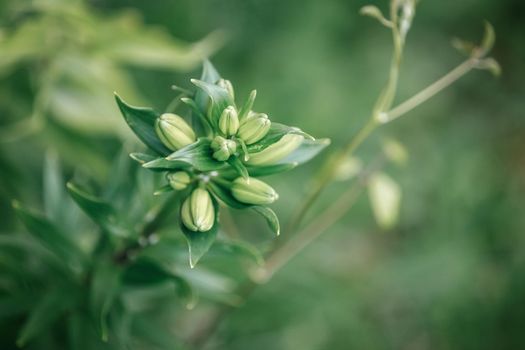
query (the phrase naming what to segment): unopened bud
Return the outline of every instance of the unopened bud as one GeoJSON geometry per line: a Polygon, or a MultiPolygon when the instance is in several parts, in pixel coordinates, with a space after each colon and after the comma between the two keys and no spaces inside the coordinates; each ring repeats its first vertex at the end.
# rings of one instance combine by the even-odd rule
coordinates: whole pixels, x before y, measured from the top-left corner
{"type": "Polygon", "coordinates": [[[234,182],[231,189],[233,197],[239,201],[248,204],[261,205],[274,203],[273,202],[278,199],[278,194],[274,189],[264,182],[253,178],[246,178],[240,177],[233,181],[234,182]]]}
{"type": "Polygon", "coordinates": [[[167,174],[166,176],[170,186],[175,190],[179,191],[185,189],[188,185],[190,183],[191,179],[188,173],[184,171],[179,171],[177,172],[172,172],[167,174]]]}
{"type": "Polygon", "coordinates": [[[252,144],[262,139],[268,132],[270,128],[271,123],[266,114],[262,113],[251,113],[251,115],[241,123],[238,132],[238,136],[248,145],[252,144]]]}
{"type": "Polygon", "coordinates": [[[222,133],[226,136],[232,136],[236,134],[239,128],[239,123],[238,114],[236,110],[233,106],[227,106],[222,113],[219,120],[219,128],[222,133]]]}
{"type": "Polygon", "coordinates": [[[302,135],[292,134],[288,134],[283,136],[280,140],[259,152],[250,154],[249,159],[245,162],[250,165],[254,165],[258,166],[275,164],[286,157],[298,148],[301,144],[304,138],[302,135]]]}
{"type": "Polygon", "coordinates": [[[213,155],[214,158],[220,161],[226,161],[231,155],[235,153],[237,145],[234,141],[220,136],[216,136],[211,143],[211,147],[214,152],[213,155]]]}
{"type": "Polygon", "coordinates": [[[192,143],[196,141],[195,133],[182,117],[172,113],[164,113],[156,120],[155,129],[157,135],[165,146],[174,151],[192,143]]]}
{"type": "Polygon", "coordinates": [[[215,211],[211,197],[208,191],[201,188],[196,188],[184,202],[181,209],[181,218],[183,223],[189,230],[197,232],[205,232],[210,230],[213,226],[215,218],[215,211]]]}
{"type": "Polygon", "coordinates": [[[227,91],[230,96],[233,101],[234,99],[234,90],[232,84],[229,80],[224,79],[220,79],[217,83],[217,85],[223,88],[227,91]]]}

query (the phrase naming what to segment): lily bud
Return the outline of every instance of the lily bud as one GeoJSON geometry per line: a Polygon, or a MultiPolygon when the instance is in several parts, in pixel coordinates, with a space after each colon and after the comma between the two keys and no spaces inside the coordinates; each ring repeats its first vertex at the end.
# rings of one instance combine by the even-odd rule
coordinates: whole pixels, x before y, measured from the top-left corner
{"type": "Polygon", "coordinates": [[[233,197],[239,201],[248,204],[261,205],[274,203],[273,202],[278,199],[278,194],[274,189],[264,182],[253,178],[247,178],[240,177],[233,181],[231,189],[233,197]]]}
{"type": "Polygon", "coordinates": [[[227,136],[231,136],[236,134],[239,128],[239,123],[238,114],[236,110],[233,106],[227,106],[222,113],[219,120],[219,128],[222,133],[227,136]]]}
{"type": "Polygon", "coordinates": [[[270,128],[271,123],[266,114],[262,113],[249,113],[251,114],[248,118],[243,120],[239,128],[238,132],[238,136],[248,145],[252,144],[258,141],[264,137],[268,132],[270,128]]]}
{"type": "Polygon", "coordinates": [[[196,141],[196,137],[194,132],[184,119],[177,115],[172,113],[164,113],[156,120],[155,129],[157,135],[165,146],[174,151],[192,143],[196,141]]]}
{"type": "Polygon", "coordinates": [[[221,136],[216,136],[212,141],[210,146],[214,150],[213,157],[219,161],[226,161],[231,155],[235,153],[237,145],[233,140],[227,139],[221,136]]]}
{"type": "Polygon", "coordinates": [[[304,138],[302,135],[292,134],[288,134],[283,136],[280,140],[264,149],[262,151],[250,154],[246,164],[259,166],[264,165],[269,165],[274,164],[286,157],[298,148],[301,144],[304,138]]]}
{"type": "Polygon", "coordinates": [[[185,189],[189,183],[190,183],[191,179],[188,173],[184,171],[179,171],[177,172],[172,172],[167,174],[166,176],[170,186],[175,190],[179,191],[185,189]]]}
{"type": "Polygon", "coordinates": [[[184,202],[181,209],[181,218],[183,223],[189,230],[197,232],[205,232],[210,230],[214,224],[215,216],[215,211],[211,197],[208,191],[201,188],[196,188],[184,202]]]}
{"type": "Polygon", "coordinates": [[[217,83],[217,85],[223,88],[227,91],[230,96],[233,101],[234,99],[234,90],[232,85],[230,81],[225,79],[220,79],[217,83]]]}

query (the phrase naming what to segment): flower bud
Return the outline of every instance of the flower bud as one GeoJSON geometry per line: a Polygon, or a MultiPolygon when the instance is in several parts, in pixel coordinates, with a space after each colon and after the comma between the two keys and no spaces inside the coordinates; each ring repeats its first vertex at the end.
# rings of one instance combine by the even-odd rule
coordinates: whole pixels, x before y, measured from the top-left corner
{"type": "Polygon", "coordinates": [[[170,186],[175,190],[179,191],[185,189],[189,183],[190,183],[191,179],[188,173],[184,171],[179,171],[177,172],[172,172],[167,174],[166,176],[170,186]]]}
{"type": "Polygon", "coordinates": [[[264,137],[268,132],[270,128],[271,123],[266,114],[262,113],[250,113],[250,115],[247,119],[243,120],[239,128],[238,132],[238,136],[248,145],[252,144],[258,141],[264,137]]]}
{"type": "Polygon", "coordinates": [[[236,109],[232,106],[227,106],[222,113],[219,120],[219,128],[222,133],[227,136],[231,136],[236,134],[239,128],[239,122],[238,115],[236,109]]]}
{"type": "Polygon", "coordinates": [[[241,202],[248,204],[261,205],[273,203],[274,201],[278,199],[278,195],[274,189],[264,182],[253,178],[247,178],[240,177],[233,181],[231,190],[234,198],[241,202]]]}
{"type": "Polygon", "coordinates": [[[233,101],[234,99],[234,90],[232,85],[230,81],[225,79],[220,79],[217,83],[217,85],[223,88],[227,91],[230,96],[233,101]]]}
{"type": "Polygon", "coordinates": [[[286,157],[298,148],[301,144],[304,138],[302,135],[292,134],[288,134],[283,136],[280,140],[259,152],[253,153],[250,154],[246,164],[258,166],[265,165],[269,165],[274,164],[286,157]]]}
{"type": "Polygon", "coordinates": [[[235,153],[237,145],[233,140],[227,139],[221,136],[216,136],[211,143],[211,147],[214,151],[213,156],[216,159],[220,161],[226,161],[231,155],[235,153]]]}
{"type": "Polygon", "coordinates": [[[156,120],[155,129],[157,135],[165,146],[174,151],[192,143],[196,141],[196,137],[194,132],[184,119],[177,115],[172,113],[164,113],[156,120]]]}
{"type": "Polygon", "coordinates": [[[181,218],[183,223],[189,230],[197,232],[205,232],[210,230],[214,224],[215,216],[215,211],[211,197],[208,191],[201,188],[196,188],[184,202],[181,209],[181,218]]]}

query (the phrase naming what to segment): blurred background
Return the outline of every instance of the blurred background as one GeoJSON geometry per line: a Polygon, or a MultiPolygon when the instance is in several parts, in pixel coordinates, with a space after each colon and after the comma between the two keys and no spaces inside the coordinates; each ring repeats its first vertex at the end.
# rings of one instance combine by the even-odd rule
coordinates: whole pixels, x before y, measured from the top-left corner
{"type": "MultiPolygon", "coordinates": [[[[388,230],[378,228],[365,193],[347,215],[274,277],[268,284],[258,288],[246,304],[230,313],[207,346],[212,349],[522,349],[525,322],[525,86],[524,3],[511,0],[420,1],[408,40],[397,102],[406,99],[450,70],[464,58],[449,45],[453,36],[480,41],[484,18],[493,24],[498,35],[493,55],[504,68],[499,80],[484,71],[474,71],[437,97],[381,130],[366,142],[357,154],[365,162],[379,152],[383,138],[392,138],[403,144],[409,156],[405,166],[390,165],[385,171],[400,184],[402,198],[398,223],[388,230]]],[[[79,171],[101,186],[111,179],[111,165],[123,143],[134,142],[113,101],[113,90],[134,104],[164,110],[175,96],[171,84],[190,87],[189,78],[199,76],[201,60],[208,55],[224,77],[232,81],[242,99],[255,87],[258,91],[256,109],[267,112],[273,120],[298,126],[314,136],[332,138],[330,149],[312,162],[289,173],[268,179],[281,195],[274,209],[284,223],[301,201],[316,170],[328,154],[346,141],[365,121],[386,78],[391,50],[391,34],[375,21],[357,14],[366,1],[267,0],[89,1],[46,0],[42,1],[4,0],[0,4],[0,229],[3,234],[23,230],[10,205],[13,198],[38,209],[42,204],[42,178],[44,154],[51,149],[57,152],[67,176],[79,171]]],[[[2,349],[14,348],[14,340],[24,316],[0,319],[2,349]]],[[[184,329],[197,325],[212,303],[206,301],[168,327],[184,329]]],[[[343,182],[332,185],[312,211],[321,210],[350,184],[343,182]]],[[[46,337],[28,344],[29,349],[71,348],[64,341],[53,342],[46,337]]],[[[239,218],[241,229],[255,219],[249,216],[239,218]]],[[[270,241],[272,236],[261,228],[260,241],[270,241]]],[[[387,13],[388,1],[373,2],[387,13]]]]}

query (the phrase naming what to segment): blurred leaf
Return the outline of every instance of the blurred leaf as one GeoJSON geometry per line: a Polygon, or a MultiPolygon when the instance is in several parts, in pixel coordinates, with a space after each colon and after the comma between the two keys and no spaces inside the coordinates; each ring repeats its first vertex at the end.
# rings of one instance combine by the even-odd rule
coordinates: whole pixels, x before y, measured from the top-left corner
{"type": "Polygon", "coordinates": [[[493,27],[490,22],[486,21],[484,23],[484,34],[481,45],[482,55],[483,56],[490,52],[492,49],[494,45],[495,41],[495,32],[493,27]]]}
{"type": "Polygon", "coordinates": [[[17,344],[20,348],[35,336],[43,332],[53,325],[53,324],[67,308],[71,307],[72,299],[72,295],[69,291],[61,290],[51,290],[46,293],[31,312],[28,319],[19,332],[17,340],[17,344]]]}
{"type": "Polygon", "coordinates": [[[115,299],[120,289],[120,282],[121,268],[113,264],[105,262],[99,262],[94,269],[91,282],[90,295],[90,306],[92,314],[97,321],[100,332],[101,338],[104,342],[108,341],[108,317],[115,299]]]}
{"type": "Polygon", "coordinates": [[[48,248],[60,258],[74,265],[80,265],[86,260],[84,252],[67,237],[45,218],[37,214],[31,212],[23,208],[18,202],[14,202],[13,205],[19,217],[29,232],[44,246],[48,248]]]}
{"type": "Polygon", "coordinates": [[[189,250],[189,263],[191,268],[194,268],[198,262],[208,251],[211,247],[215,240],[217,235],[219,223],[218,210],[218,204],[212,197],[215,213],[215,220],[213,226],[209,231],[203,232],[195,232],[187,229],[181,220],[180,225],[181,229],[187,241],[189,250]]]}
{"type": "Polygon", "coordinates": [[[113,207],[107,202],[86,192],[70,182],[67,184],[67,188],[71,197],[83,211],[87,215],[102,228],[107,232],[119,236],[125,236],[125,231],[116,224],[115,211],[113,207]]]}
{"type": "Polygon", "coordinates": [[[43,195],[45,211],[47,216],[54,221],[58,221],[61,216],[65,214],[63,212],[64,206],[63,206],[65,195],[64,191],[65,185],[62,177],[62,173],[57,154],[55,153],[48,152],[44,161],[43,182],[44,182],[43,189],[44,194],[43,195]]]}
{"type": "Polygon", "coordinates": [[[356,157],[347,157],[346,159],[342,160],[338,166],[336,171],[334,175],[334,179],[338,181],[346,181],[358,175],[362,171],[363,167],[362,161],[356,157]]]}
{"type": "Polygon", "coordinates": [[[216,243],[218,249],[222,249],[227,253],[237,255],[244,256],[252,260],[256,264],[260,266],[264,266],[264,259],[262,253],[253,245],[245,241],[239,240],[218,240],[216,243]]]}
{"type": "Polygon", "coordinates": [[[254,211],[262,216],[266,221],[270,229],[278,236],[280,233],[280,226],[279,221],[277,216],[273,210],[267,207],[261,206],[254,206],[250,208],[254,210],[254,211]]]}
{"type": "Polygon", "coordinates": [[[172,185],[167,184],[159,188],[153,193],[155,196],[160,195],[166,193],[172,192],[175,190],[170,186],[172,185]]]}
{"type": "Polygon", "coordinates": [[[140,259],[134,262],[124,273],[122,277],[125,284],[130,285],[145,285],[156,284],[168,281],[174,282],[178,294],[184,302],[187,308],[189,309],[193,308],[196,302],[196,296],[188,282],[183,278],[168,271],[155,262],[149,259],[140,259]]]}
{"type": "Polygon", "coordinates": [[[167,156],[171,151],[166,147],[165,147],[157,136],[154,128],[155,122],[159,115],[150,108],[136,107],[126,104],[119,96],[115,94],[115,98],[125,120],[133,131],[145,145],[161,155],[167,156]]]}
{"type": "Polygon", "coordinates": [[[405,147],[401,143],[396,140],[392,139],[388,139],[383,142],[383,151],[387,158],[391,161],[400,166],[406,165],[408,158],[408,153],[405,147]]]}
{"type": "Polygon", "coordinates": [[[491,57],[480,60],[476,67],[476,68],[480,69],[487,70],[496,77],[500,76],[501,74],[501,67],[497,61],[493,58],[492,59],[491,57]]]}
{"type": "Polygon", "coordinates": [[[368,188],[369,190],[369,196],[376,221],[382,228],[387,229],[395,225],[398,219],[401,199],[401,190],[398,184],[392,179],[384,173],[376,173],[370,177],[368,188]]]}
{"type": "Polygon", "coordinates": [[[158,158],[154,156],[149,154],[142,153],[138,153],[134,152],[136,153],[131,153],[129,156],[134,160],[138,162],[142,165],[146,163],[150,162],[158,158]]]}
{"type": "Polygon", "coordinates": [[[219,169],[225,166],[226,162],[219,162],[212,157],[213,152],[210,145],[212,140],[201,138],[194,143],[186,146],[176,151],[165,158],[159,158],[144,164],[143,167],[154,170],[171,170],[192,167],[200,171],[210,171],[219,169]]]}
{"type": "Polygon", "coordinates": [[[387,27],[391,28],[392,27],[392,23],[390,20],[386,19],[381,11],[377,6],[371,5],[366,5],[361,8],[359,13],[362,15],[371,17],[376,19],[382,24],[387,27]]]}

